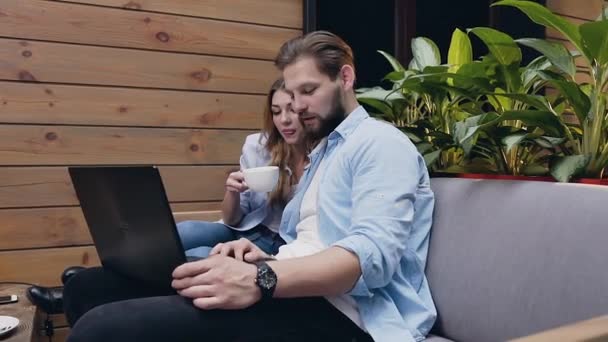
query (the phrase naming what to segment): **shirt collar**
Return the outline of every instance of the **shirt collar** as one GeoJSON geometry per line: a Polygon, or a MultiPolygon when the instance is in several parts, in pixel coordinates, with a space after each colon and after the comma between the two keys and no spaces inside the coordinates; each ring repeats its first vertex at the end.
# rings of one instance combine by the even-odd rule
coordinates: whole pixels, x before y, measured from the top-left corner
{"type": "Polygon", "coordinates": [[[338,125],[335,130],[331,132],[328,136],[330,140],[336,139],[340,136],[345,139],[356,129],[361,122],[369,117],[369,115],[363,107],[359,105],[338,125]]]}
{"type": "Polygon", "coordinates": [[[321,139],[314,148],[308,155],[309,162],[304,166],[304,170],[308,169],[312,162],[316,157],[318,155],[322,152],[323,152],[325,148],[327,145],[328,138],[326,137],[322,139],[321,139]]]}

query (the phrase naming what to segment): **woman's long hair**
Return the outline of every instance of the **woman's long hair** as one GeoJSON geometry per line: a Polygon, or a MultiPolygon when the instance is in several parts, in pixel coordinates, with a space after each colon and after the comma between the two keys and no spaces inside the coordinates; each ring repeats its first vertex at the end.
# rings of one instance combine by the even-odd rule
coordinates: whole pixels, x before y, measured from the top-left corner
{"type": "Polygon", "coordinates": [[[286,143],[273,121],[272,104],[272,99],[275,93],[284,87],[284,83],[283,79],[278,79],[273,83],[267,96],[266,105],[263,116],[263,132],[262,137],[266,138],[265,146],[271,157],[270,165],[279,167],[279,178],[278,183],[274,191],[269,194],[268,200],[270,205],[284,206],[289,200],[291,196],[293,186],[299,182],[295,172],[297,164],[297,147],[286,143]]]}

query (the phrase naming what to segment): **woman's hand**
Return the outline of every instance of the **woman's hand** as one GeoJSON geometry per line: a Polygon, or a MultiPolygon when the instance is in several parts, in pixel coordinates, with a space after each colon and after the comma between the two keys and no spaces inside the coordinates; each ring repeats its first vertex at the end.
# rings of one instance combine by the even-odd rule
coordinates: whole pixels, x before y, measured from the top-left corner
{"type": "Polygon", "coordinates": [[[230,173],[226,181],[226,190],[230,192],[234,192],[241,193],[249,189],[246,183],[245,182],[243,173],[240,171],[237,171],[230,173]]]}
{"type": "Polygon", "coordinates": [[[224,243],[217,244],[210,252],[209,256],[216,255],[229,256],[241,261],[252,262],[271,258],[271,256],[266,253],[249,240],[245,238],[241,238],[241,239],[224,243]]]}

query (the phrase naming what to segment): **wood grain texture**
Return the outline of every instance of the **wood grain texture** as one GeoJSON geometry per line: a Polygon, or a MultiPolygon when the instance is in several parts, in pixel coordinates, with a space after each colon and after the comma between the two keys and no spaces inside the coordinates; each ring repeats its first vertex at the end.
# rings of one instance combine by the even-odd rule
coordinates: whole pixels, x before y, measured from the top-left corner
{"type": "Polygon", "coordinates": [[[177,127],[208,128],[237,128],[246,129],[261,128],[263,111],[266,97],[262,95],[250,95],[172,91],[111,88],[107,87],[72,86],[29,83],[0,82],[0,123],[56,124],[120,126],[177,127]]]}
{"type": "Polygon", "coordinates": [[[247,22],[296,28],[302,28],[303,0],[297,0],[183,0],[64,0],[71,2],[116,7],[132,10],[163,12],[191,16],[247,22]]]}
{"type": "Polygon", "coordinates": [[[575,75],[575,81],[578,83],[591,83],[592,81],[592,79],[590,75],[588,70],[577,69],[577,73],[575,75]]]}
{"type": "Polygon", "coordinates": [[[578,1],[568,0],[546,0],[546,6],[554,12],[558,14],[590,20],[595,20],[601,13],[604,2],[603,0],[582,0],[578,1]]]}
{"type": "Polygon", "coordinates": [[[125,11],[120,9],[33,0],[3,0],[0,4],[0,11],[4,14],[0,23],[0,30],[3,36],[24,39],[43,40],[105,46],[134,48],[252,58],[273,60],[282,43],[301,34],[300,30],[177,16],[133,11],[125,11]]]}
{"type": "Polygon", "coordinates": [[[597,342],[608,341],[608,315],[603,315],[586,320],[561,326],[521,338],[511,340],[511,342],[551,342],[555,341],[566,342],[597,342]]]}
{"type": "Polygon", "coordinates": [[[66,267],[79,265],[88,267],[101,265],[100,264],[97,254],[93,246],[86,246],[82,247],[56,248],[16,251],[0,251],[0,272],[3,277],[3,281],[16,281],[32,283],[50,286],[56,286],[60,284],[60,275],[66,267]]]}
{"type": "MultiPolygon", "coordinates": [[[[226,172],[237,164],[245,136],[258,130],[268,86],[280,75],[271,61],[282,42],[301,33],[302,23],[302,0],[70,0],[63,1],[23,0],[2,0],[0,4],[0,160],[0,261],[1,280],[27,281],[47,285],[60,285],[59,276],[65,267],[75,265],[95,266],[99,262],[66,170],[66,165],[160,165],[175,220],[217,220],[226,172]]],[[[69,329],[59,328],[52,341],[64,341],[69,329]]],[[[66,324],[62,317],[55,317],[56,323],[66,324]]]]}
{"type": "MultiPolygon", "coordinates": [[[[0,171],[0,208],[44,207],[49,206],[77,206],[79,203],[74,191],[72,183],[66,167],[2,167],[0,171]]],[[[183,202],[222,201],[224,194],[224,184],[228,174],[239,166],[163,166],[159,168],[169,202],[183,202]]]]}
{"type": "Polygon", "coordinates": [[[13,80],[31,82],[42,82],[139,87],[192,90],[204,90],[266,94],[270,85],[280,75],[271,61],[267,61],[205,56],[125,49],[74,45],[68,44],[0,39],[0,80],[13,80]]]}
{"type": "MultiPolygon", "coordinates": [[[[92,240],[80,207],[61,207],[55,208],[11,209],[0,210],[0,221],[2,225],[0,232],[0,251],[33,248],[66,247],[92,244],[92,240]]],[[[198,203],[194,209],[198,210],[174,212],[174,217],[176,222],[188,220],[215,221],[221,218],[221,212],[217,210],[220,203],[198,203]]]]}
{"type": "Polygon", "coordinates": [[[66,318],[64,314],[56,314],[52,315],[49,315],[49,319],[52,321],[55,328],[65,327],[68,326],[68,323],[66,318]]]}
{"type": "Polygon", "coordinates": [[[78,207],[67,207],[69,208],[16,209],[0,210],[0,218],[3,222],[0,231],[0,250],[6,250],[49,247],[83,245],[92,243],[81,209],[78,207]]]}
{"type": "Polygon", "coordinates": [[[39,342],[66,342],[69,335],[70,330],[68,327],[64,326],[59,328],[55,329],[52,339],[47,338],[49,337],[44,336],[44,332],[41,332],[41,336],[39,338],[39,342]]]}
{"type": "Polygon", "coordinates": [[[63,165],[86,164],[231,164],[238,163],[244,138],[253,131],[182,129],[124,128],[103,128],[70,126],[0,125],[0,165],[63,165]]]}
{"type": "Polygon", "coordinates": [[[19,319],[19,324],[15,330],[11,333],[8,338],[4,337],[1,338],[2,341],[13,342],[27,342],[36,341],[36,337],[38,332],[38,324],[39,312],[36,306],[29,301],[26,295],[26,291],[29,286],[24,285],[10,284],[11,285],[0,284],[0,296],[18,295],[18,302],[9,304],[3,304],[0,308],[0,315],[7,315],[19,319]]]}

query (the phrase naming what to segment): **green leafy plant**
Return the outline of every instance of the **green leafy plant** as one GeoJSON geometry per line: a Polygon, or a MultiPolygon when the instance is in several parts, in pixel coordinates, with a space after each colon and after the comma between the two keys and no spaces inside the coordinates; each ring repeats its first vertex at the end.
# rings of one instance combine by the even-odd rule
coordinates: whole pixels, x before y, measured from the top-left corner
{"type": "Polygon", "coordinates": [[[521,51],[512,38],[501,32],[487,28],[476,28],[468,31],[478,36],[485,42],[491,53],[479,61],[473,61],[471,44],[468,35],[458,29],[454,31],[448,54],[447,65],[440,65],[441,60],[436,45],[427,38],[416,38],[411,43],[416,52],[408,70],[404,68],[391,56],[381,51],[395,70],[384,78],[394,83],[391,91],[378,88],[359,90],[359,100],[378,112],[380,117],[392,122],[403,130],[418,146],[432,170],[451,172],[485,172],[509,174],[542,174],[548,172],[548,161],[556,145],[562,142],[564,126],[550,104],[541,96],[535,94],[539,92],[544,81],[539,77],[539,71],[550,69],[551,63],[545,58],[540,58],[520,69],[521,51]]]}
{"type": "Polygon", "coordinates": [[[476,138],[475,149],[493,163],[495,172],[514,175],[541,175],[547,173],[550,160],[557,151],[559,145],[567,139],[568,131],[565,124],[550,102],[539,94],[546,83],[541,74],[555,66],[543,56],[525,66],[521,66],[522,56],[521,50],[514,39],[504,33],[490,28],[480,27],[471,29],[468,32],[479,37],[489,49],[490,55],[483,57],[485,62],[480,64],[491,86],[485,93],[487,102],[486,111],[475,126],[467,127],[466,139],[476,138]]]}
{"type": "Polygon", "coordinates": [[[604,174],[608,165],[608,113],[607,109],[608,97],[608,23],[605,12],[594,22],[576,25],[553,13],[545,7],[534,2],[519,0],[502,0],[493,4],[493,6],[509,6],[517,8],[527,15],[531,20],[543,26],[557,30],[575,47],[576,51],[571,52],[544,41],[524,40],[519,42],[537,50],[553,63],[560,72],[543,71],[541,74],[545,81],[558,90],[559,99],[568,105],[568,110],[575,114],[579,125],[568,125],[569,134],[575,138],[566,143],[560,157],[555,159],[551,169],[551,174],[560,181],[566,181],[578,176],[601,178],[604,174]],[[585,59],[590,68],[588,72],[591,79],[590,83],[580,85],[574,80],[575,69],[571,60],[572,56],[585,59]]]}
{"type": "Polygon", "coordinates": [[[540,39],[527,38],[515,40],[507,34],[490,28],[480,27],[469,29],[466,33],[457,29],[453,33],[446,64],[441,64],[442,60],[437,45],[428,38],[420,37],[412,40],[413,59],[405,69],[392,55],[380,51],[394,69],[383,79],[393,84],[389,90],[378,87],[358,90],[358,99],[368,107],[373,114],[393,123],[411,138],[425,158],[431,171],[462,172],[486,172],[516,175],[542,175],[550,172],[557,180],[566,181],[577,176],[602,177],[608,165],[608,94],[608,24],[605,11],[598,21],[577,26],[554,14],[539,4],[522,0],[503,0],[493,4],[497,6],[512,6],[520,9],[536,22],[561,32],[577,50],[569,52],[563,44],[540,39]],[[577,72],[575,58],[584,58],[590,66],[589,73],[592,81],[587,84],[577,85],[575,78],[577,72]],[[477,36],[487,47],[490,53],[478,60],[474,60],[469,35],[477,36]],[[519,44],[536,50],[542,55],[526,65],[522,65],[522,56],[519,44]],[[564,112],[576,114],[579,123],[568,122],[564,116],[564,112]],[[556,96],[543,96],[547,85],[557,90],[556,96]]]}
{"type": "Polygon", "coordinates": [[[424,156],[428,166],[434,171],[463,166],[465,152],[454,135],[456,124],[470,116],[470,112],[476,105],[475,95],[479,93],[454,86],[455,80],[447,76],[450,70],[456,71],[463,65],[472,61],[472,48],[468,36],[460,30],[454,30],[448,56],[448,65],[442,65],[439,50],[434,42],[427,38],[421,37],[413,39],[411,44],[414,57],[406,70],[394,57],[382,51],[379,51],[389,62],[393,69],[384,79],[392,82],[392,90],[385,90],[379,87],[358,90],[358,100],[369,106],[376,115],[394,124],[407,134],[424,156]]]}

